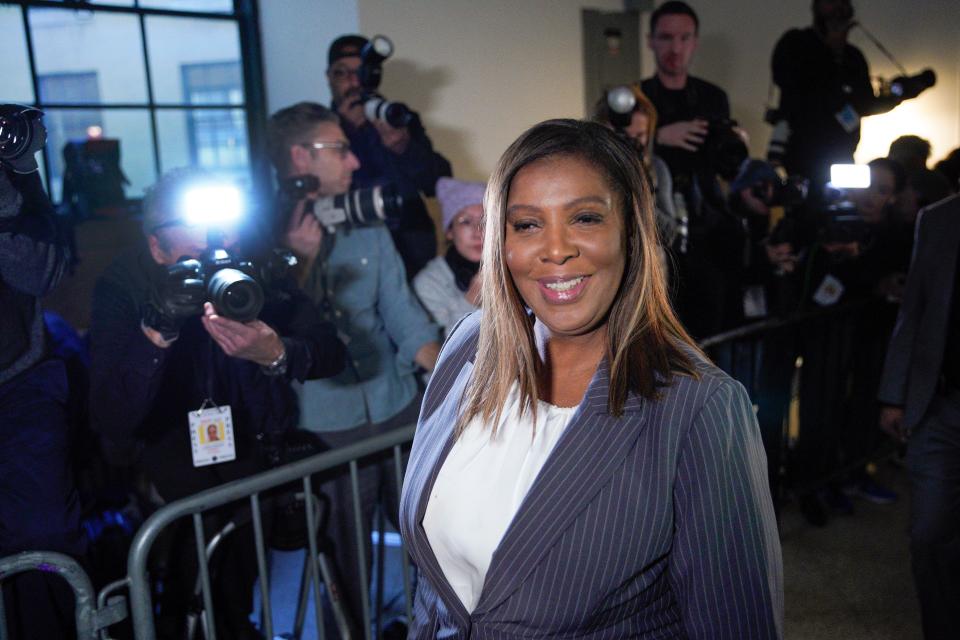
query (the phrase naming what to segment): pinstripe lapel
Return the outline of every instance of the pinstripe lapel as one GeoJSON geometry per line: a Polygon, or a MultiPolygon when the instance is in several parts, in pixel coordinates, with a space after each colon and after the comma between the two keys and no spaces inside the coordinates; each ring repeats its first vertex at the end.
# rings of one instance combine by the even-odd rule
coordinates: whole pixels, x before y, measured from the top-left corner
{"type": "Polygon", "coordinates": [[[494,553],[474,616],[479,616],[497,606],[513,593],[547,553],[576,517],[598,493],[632,448],[646,422],[646,403],[630,394],[622,418],[615,418],[606,411],[609,388],[609,371],[605,360],[591,381],[583,401],[534,482],[494,553]]]}
{"type": "MultiPolygon", "coordinates": [[[[454,444],[453,431],[457,416],[458,403],[440,400],[440,407],[419,424],[407,470],[413,470],[412,474],[408,472],[404,494],[417,497],[413,522],[407,523],[413,533],[411,550],[420,570],[426,575],[449,612],[463,628],[469,625],[469,615],[443,573],[429,543],[422,523],[432,490],[440,470],[454,444]]],[[[464,357],[463,365],[458,369],[454,366],[449,369],[458,373],[453,381],[431,381],[439,384],[443,398],[463,398],[463,391],[474,365],[464,357]]]]}

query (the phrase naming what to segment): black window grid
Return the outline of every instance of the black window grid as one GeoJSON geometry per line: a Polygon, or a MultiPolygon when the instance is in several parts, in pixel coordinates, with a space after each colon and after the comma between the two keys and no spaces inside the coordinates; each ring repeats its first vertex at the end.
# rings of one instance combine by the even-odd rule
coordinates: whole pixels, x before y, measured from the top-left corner
{"type": "MultiPolygon", "coordinates": [[[[159,177],[162,169],[157,112],[165,110],[228,110],[243,109],[246,115],[247,139],[251,179],[255,193],[267,193],[270,187],[269,165],[265,160],[264,124],[267,115],[263,76],[257,0],[233,0],[233,12],[218,12],[142,7],[139,0],[134,0],[131,7],[72,0],[2,0],[2,4],[20,6],[35,106],[40,109],[77,110],[148,110],[155,175],[159,177]],[[32,8],[71,9],[78,11],[88,11],[136,15],[138,19],[147,93],[147,102],[105,102],[91,103],[45,102],[41,100],[33,38],[28,12],[32,8]],[[244,98],[242,103],[206,104],[194,104],[187,102],[156,102],[155,98],[146,29],[146,18],[152,16],[174,17],[236,22],[240,41],[240,57],[243,81],[244,98]]],[[[42,150],[45,181],[50,184],[51,161],[46,144],[42,150]]]]}

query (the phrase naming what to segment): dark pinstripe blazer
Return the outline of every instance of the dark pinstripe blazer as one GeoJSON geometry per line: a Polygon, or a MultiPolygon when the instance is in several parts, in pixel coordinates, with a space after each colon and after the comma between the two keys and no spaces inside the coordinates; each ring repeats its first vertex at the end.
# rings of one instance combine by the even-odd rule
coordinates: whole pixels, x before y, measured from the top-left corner
{"type": "Polygon", "coordinates": [[[655,403],[630,395],[620,419],[607,413],[609,374],[605,364],[598,369],[579,407],[529,491],[494,553],[476,609],[469,615],[446,580],[421,526],[434,481],[453,443],[452,430],[475,356],[480,312],[465,317],[448,338],[426,393],[403,487],[400,521],[407,547],[420,572],[410,638],[518,638],[522,637],[633,638],[780,638],[782,631],[782,574],[780,546],[768,486],[765,458],[750,401],[742,386],[705,361],[700,363],[701,380],[678,376],[655,403]]]}

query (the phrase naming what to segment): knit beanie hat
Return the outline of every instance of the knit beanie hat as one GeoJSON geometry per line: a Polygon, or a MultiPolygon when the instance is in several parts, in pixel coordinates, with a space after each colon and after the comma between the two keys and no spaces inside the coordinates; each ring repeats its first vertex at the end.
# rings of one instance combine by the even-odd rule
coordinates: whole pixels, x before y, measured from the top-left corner
{"type": "Polygon", "coordinates": [[[436,195],[441,207],[443,228],[445,232],[457,214],[465,207],[476,204],[482,205],[486,184],[481,182],[468,182],[442,176],[438,181],[436,187],[436,195]]]}

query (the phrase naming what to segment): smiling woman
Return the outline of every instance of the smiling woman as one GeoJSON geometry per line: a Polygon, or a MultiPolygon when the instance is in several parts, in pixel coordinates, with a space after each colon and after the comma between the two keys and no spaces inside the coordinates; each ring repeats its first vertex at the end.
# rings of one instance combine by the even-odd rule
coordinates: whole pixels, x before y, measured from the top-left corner
{"type": "Polygon", "coordinates": [[[594,123],[554,119],[531,128],[505,152],[487,187],[485,236],[481,271],[482,309],[459,323],[448,338],[424,399],[401,501],[401,530],[420,572],[410,638],[495,637],[779,638],[782,633],[782,574],[779,543],[766,476],[766,462],[750,401],[742,387],[707,361],[681,327],[668,304],[657,249],[650,194],[636,152],[607,128],[594,123]]]}

